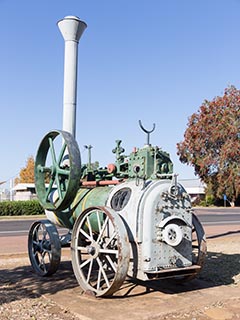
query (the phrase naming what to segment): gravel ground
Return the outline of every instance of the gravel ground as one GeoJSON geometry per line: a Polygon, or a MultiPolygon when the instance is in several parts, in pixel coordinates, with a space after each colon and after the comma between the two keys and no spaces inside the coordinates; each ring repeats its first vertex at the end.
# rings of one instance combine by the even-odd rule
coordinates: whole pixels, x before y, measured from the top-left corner
{"type": "MultiPolygon", "coordinates": [[[[55,287],[63,286],[64,291],[64,280],[48,280],[49,284],[47,285],[36,278],[32,272],[27,258],[13,258],[3,259],[0,256],[0,320],[44,320],[48,319],[57,320],[87,320],[86,317],[81,317],[73,313],[63,304],[59,306],[45,294],[50,290],[54,291],[55,287]],[[40,289],[36,289],[35,282],[37,282],[40,289]]],[[[240,287],[240,236],[233,236],[224,238],[212,239],[208,240],[208,254],[204,268],[199,276],[200,280],[211,283],[216,287],[226,286],[230,288],[235,287],[240,287]]],[[[240,297],[231,297],[231,299],[220,300],[209,304],[206,300],[206,305],[184,313],[174,312],[170,312],[162,316],[146,318],[146,320],[170,320],[174,319],[189,320],[206,320],[213,319],[217,320],[226,319],[240,319],[240,297]]],[[[71,274],[72,270],[68,270],[68,281],[70,273],[70,281],[72,281],[72,287],[76,286],[76,282],[74,278],[71,274]]]]}
{"type": "MultiPolygon", "coordinates": [[[[4,257],[0,257],[0,320],[75,320],[79,320],[80,318],[72,313],[68,309],[63,306],[60,306],[50,299],[46,297],[44,293],[51,290],[52,282],[52,278],[40,278],[34,274],[30,266],[29,259],[24,255],[21,256],[15,255],[8,257],[4,255],[4,257]],[[42,288],[45,283],[50,283],[48,287],[43,293],[39,292],[39,287],[41,287],[41,282],[43,283],[42,288]],[[37,282],[37,286],[33,285],[37,282]]],[[[54,285],[57,286],[61,286],[61,283],[54,285]]],[[[63,264],[66,259],[63,259],[63,264]]]]}

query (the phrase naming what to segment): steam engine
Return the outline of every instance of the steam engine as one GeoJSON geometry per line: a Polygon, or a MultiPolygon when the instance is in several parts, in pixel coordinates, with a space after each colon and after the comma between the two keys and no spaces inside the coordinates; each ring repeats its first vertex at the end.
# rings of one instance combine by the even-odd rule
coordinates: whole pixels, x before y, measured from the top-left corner
{"type": "MultiPolygon", "coordinates": [[[[87,165],[81,165],[79,149],[76,141],[69,133],[62,131],[52,131],[45,136],[41,143],[36,157],[35,168],[36,185],[39,201],[46,210],[47,221],[35,222],[32,227],[29,234],[29,255],[34,268],[40,275],[49,275],[56,271],[60,262],[61,246],[71,245],[73,269],[81,287],[86,291],[91,291],[100,296],[111,295],[119,288],[127,276],[144,280],[171,277],[184,280],[193,278],[201,270],[206,252],[206,246],[203,228],[192,210],[190,197],[182,185],[177,182],[177,176],[173,174],[173,166],[168,154],[148,143],[139,149],[135,148],[131,154],[126,156],[120,140],[116,140],[116,146],[113,150],[116,156],[116,162],[100,169],[93,169],[90,161],[87,165]],[[70,229],[68,234],[59,236],[56,225],[70,229]]],[[[140,126],[145,130],[140,121],[140,126]]]]}
{"type": "Polygon", "coordinates": [[[34,222],[29,230],[28,245],[29,257],[33,268],[40,276],[49,276],[57,271],[61,258],[61,247],[70,246],[74,273],[83,290],[99,296],[110,296],[118,290],[127,277],[144,281],[162,278],[171,278],[179,280],[189,280],[196,276],[202,267],[206,253],[206,242],[203,228],[192,210],[190,197],[173,173],[173,166],[168,154],[157,147],[150,144],[150,134],[155,128],[149,131],[139,122],[141,128],[147,135],[147,143],[141,148],[136,148],[127,156],[119,139],[113,151],[116,157],[115,163],[108,165],[104,168],[94,168],[91,162],[91,146],[86,146],[89,153],[89,162],[82,166],[78,144],[75,139],[77,44],[87,24],[72,16],[68,16],[57,23],[65,41],[64,97],[63,130],[50,131],[40,143],[35,162],[35,182],[38,198],[46,213],[47,219],[34,222]],[[68,232],[59,234],[58,226],[66,228],[68,232]]]}

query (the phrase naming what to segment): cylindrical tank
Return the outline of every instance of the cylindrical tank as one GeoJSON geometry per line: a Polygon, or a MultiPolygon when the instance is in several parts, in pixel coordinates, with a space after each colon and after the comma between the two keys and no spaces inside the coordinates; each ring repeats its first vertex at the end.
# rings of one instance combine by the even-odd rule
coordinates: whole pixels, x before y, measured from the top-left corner
{"type": "Polygon", "coordinates": [[[86,209],[93,206],[105,206],[110,193],[111,187],[107,186],[95,188],[80,188],[76,195],[76,196],[70,208],[63,211],[52,211],[46,210],[46,214],[48,219],[55,224],[60,225],[58,226],[69,228],[67,229],[72,229],[75,221],[80,214],[86,209]]]}

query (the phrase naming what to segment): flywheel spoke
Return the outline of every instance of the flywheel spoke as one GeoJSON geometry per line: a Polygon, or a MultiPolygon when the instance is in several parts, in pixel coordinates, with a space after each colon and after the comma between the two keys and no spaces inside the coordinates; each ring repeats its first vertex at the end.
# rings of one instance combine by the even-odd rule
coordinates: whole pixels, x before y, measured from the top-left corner
{"type": "Polygon", "coordinates": [[[58,160],[57,163],[59,167],[61,163],[65,153],[67,146],[68,145],[64,142],[59,154],[58,160]]]}
{"type": "Polygon", "coordinates": [[[45,201],[48,201],[49,196],[52,191],[53,183],[54,185],[54,180],[52,179],[50,179],[48,188],[45,195],[45,201]]]}
{"type": "Polygon", "coordinates": [[[55,169],[57,165],[57,163],[55,149],[54,147],[53,140],[54,139],[50,138],[47,140],[49,141],[51,156],[52,156],[52,160],[54,167],[55,169]]]}

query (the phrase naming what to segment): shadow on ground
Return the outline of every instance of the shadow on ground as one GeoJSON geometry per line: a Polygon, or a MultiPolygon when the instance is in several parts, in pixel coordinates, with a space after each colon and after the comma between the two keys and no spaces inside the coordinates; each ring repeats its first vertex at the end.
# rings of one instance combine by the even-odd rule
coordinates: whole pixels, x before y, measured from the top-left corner
{"type": "Polygon", "coordinates": [[[62,261],[58,270],[53,276],[49,277],[40,277],[33,271],[31,266],[20,266],[12,269],[8,269],[0,270],[0,304],[23,298],[35,298],[47,293],[53,294],[68,289],[78,288],[80,293],[81,293],[80,287],[79,287],[72,270],[71,261],[64,261],[63,263],[62,261]]]}
{"type": "MultiPolygon", "coordinates": [[[[204,267],[202,271],[196,279],[186,282],[176,282],[168,280],[153,280],[146,282],[134,280],[135,281],[125,281],[120,290],[116,292],[112,298],[122,298],[145,295],[154,291],[169,294],[173,294],[192,291],[200,289],[233,284],[236,282],[236,276],[240,276],[240,254],[228,254],[217,252],[208,252],[204,267]]],[[[68,290],[72,294],[77,295],[81,295],[82,291],[75,278],[70,261],[65,261],[60,264],[58,271],[51,277],[40,277],[35,274],[30,266],[19,266],[12,269],[8,269],[0,270],[0,304],[24,298],[35,298],[45,294],[53,294],[68,290]]]]}

